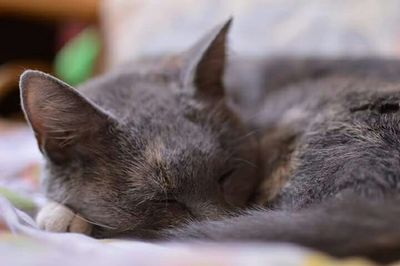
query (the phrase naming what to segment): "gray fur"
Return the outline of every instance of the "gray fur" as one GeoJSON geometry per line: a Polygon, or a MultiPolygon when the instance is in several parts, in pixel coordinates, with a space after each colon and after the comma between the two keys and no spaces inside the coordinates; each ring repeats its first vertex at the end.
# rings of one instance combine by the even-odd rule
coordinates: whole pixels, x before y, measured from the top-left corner
{"type": "Polygon", "coordinates": [[[295,59],[279,58],[263,62],[233,61],[227,72],[227,90],[222,83],[222,75],[225,69],[225,41],[230,22],[214,30],[183,55],[134,63],[89,82],[78,89],[79,93],[57,80],[41,73],[28,71],[21,78],[23,106],[47,160],[45,189],[48,197],[62,203],[99,225],[94,235],[98,237],[127,235],[144,238],[165,236],[170,239],[287,241],[319,249],[338,256],[363,255],[384,261],[399,258],[400,239],[397,225],[400,170],[399,106],[400,98],[400,61],[380,59],[295,59]],[[230,212],[252,204],[260,209],[256,211],[230,212]],[[69,141],[60,143],[50,132],[60,132],[56,136],[69,141]],[[47,86],[29,82],[33,80],[46,81],[47,86]],[[245,73],[259,71],[250,78],[245,73]],[[249,98],[239,96],[244,91],[249,98]],[[60,92],[54,99],[54,91],[60,92]]]}

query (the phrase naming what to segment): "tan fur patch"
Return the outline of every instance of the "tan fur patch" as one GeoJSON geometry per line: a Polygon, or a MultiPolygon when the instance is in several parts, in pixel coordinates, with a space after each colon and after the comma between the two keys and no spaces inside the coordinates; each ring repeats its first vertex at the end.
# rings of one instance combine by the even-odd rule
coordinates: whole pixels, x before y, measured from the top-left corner
{"type": "Polygon", "coordinates": [[[150,163],[153,163],[158,164],[163,162],[162,152],[165,148],[165,146],[163,142],[162,142],[160,138],[155,138],[154,141],[148,144],[144,153],[145,155],[146,160],[150,163]]]}
{"type": "Polygon", "coordinates": [[[255,201],[260,204],[265,204],[275,198],[287,182],[289,176],[295,167],[296,167],[294,150],[295,142],[295,137],[289,129],[272,129],[265,133],[261,141],[261,155],[264,162],[263,168],[264,170],[264,176],[256,194],[255,201]]]}
{"type": "Polygon", "coordinates": [[[154,141],[148,144],[144,153],[146,160],[151,166],[159,169],[162,174],[156,181],[161,183],[159,184],[166,188],[171,188],[173,185],[171,180],[168,176],[168,174],[166,170],[166,163],[163,157],[163,151],[166,149],[164,144],[160,138],[155,138],[154,141]]]}

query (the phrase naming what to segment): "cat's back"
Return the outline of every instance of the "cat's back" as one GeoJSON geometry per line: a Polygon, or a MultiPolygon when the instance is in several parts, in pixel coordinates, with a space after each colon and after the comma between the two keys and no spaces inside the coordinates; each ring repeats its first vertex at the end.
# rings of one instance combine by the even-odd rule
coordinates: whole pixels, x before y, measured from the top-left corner
{"type": "Polygon", "coordinates": [[[398,135],[400,91],[400,63],[396,60],[381,60],[373,61],[365,60],[343,62],[333,61],[333,65],[326,64],[331,67],[331,72],[315,77],[309,76],[268,91],[255,123],[263,129],[262,142],[263,156],[265,160],[265,182],[260,186],[259,198],[265,202],[277,197],[274,201],[273,205],[299,208],[340,194],[344,189],[354,191],[359,194],[374,197],[398,192],[400,180],[398,164],[393,162],[400,156],[398,135]]]}
{"type": "Polygon", "coordinates": [[[336,91],[341,90],[342,84],[359,80],[361,87],[368,87],[362,80],[375,80],[383,82],[400,82],[400,60],[396,59],[375,58],[371,57],[361,58],[301,58],[278,57],[274,58],[254,59],[238,59],[234,61],[228,72],[228,80],[231,92],[238,100],[241,111],[252,124],[257,127],[266,127],[273,126],[279,121],[296,113],[301,114],[300,106],[315,102],[325,97],[335,98],[336,91]],[[251,83],[248,77],[252,77],[251,83]]]}

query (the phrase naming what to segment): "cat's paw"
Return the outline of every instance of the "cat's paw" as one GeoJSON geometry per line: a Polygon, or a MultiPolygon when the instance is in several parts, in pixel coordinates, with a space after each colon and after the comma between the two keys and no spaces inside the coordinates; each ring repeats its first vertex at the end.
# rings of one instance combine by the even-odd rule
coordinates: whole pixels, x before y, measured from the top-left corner
{"type": "Polygon", "coordinates": [[[88,235],[90,234],[93,226],[83,219],[67,207],[61,204],[54,202],[49,202],[40,210],[36,218],[36,222],[39,227],[44,230],[54,232],[69,232],[80,233],[88,235]]]}

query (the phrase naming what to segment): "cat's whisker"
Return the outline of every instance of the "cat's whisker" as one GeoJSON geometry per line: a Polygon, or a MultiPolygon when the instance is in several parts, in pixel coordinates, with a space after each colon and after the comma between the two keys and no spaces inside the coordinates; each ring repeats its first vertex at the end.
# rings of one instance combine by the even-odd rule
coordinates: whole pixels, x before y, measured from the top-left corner
{"type": "Polygon", "coordinates": [[[145,203],[148,199],[147,198],[143,198],[143,199],[135,204],[137,206],[139,206],[145,203]]]}
{"type": "Polygon", "coordinates": [[[252,167],[257,168],[256,164],[253,163],[247,160],[240,158],[233,158],[234,161],[242,162],[252,167]]]}
{"type": "Polygon", "coordinates": [[[60,202],[59,203],[59,204],[64,205],[65,205],[68,200],[69,200],[70,196],[69,194],[68,196],[67,196],[60,202]]]}
{"type": "MultiPolygon", "coordinates": [[[[100,222],[95,222],[86,218],[83,217],[77,213],[75,213],[76,216],[89,223],[90,224],[95,225],[106,228],[114,230],[118,228],[114,227],[99,223],[100,222]]],[[[66,204],[68,201],[70,197],[70,195],[69,195],[63,199],[59,204],[68,206],[66,204]]]]}
{"type": "Polygon", "coordinates": [[[236,139],[235,140],[233,143],[240,143],[242,141],[246,140],[246,139],[251,137],[258,133],[258,130],[254,130],[252,131],[251,131],[248,133],[236,139]]]}
{"type": "Polygon", "coordinates": [[[102,224],[98,222],[95,222],[91,220],[85,218],[78,214],[74,214],[83,220],[90,224],[99,226],[105,228],[113,230],[116,230],[117,228],[118,227],[113,227],[108,225],[102,224]]]}

